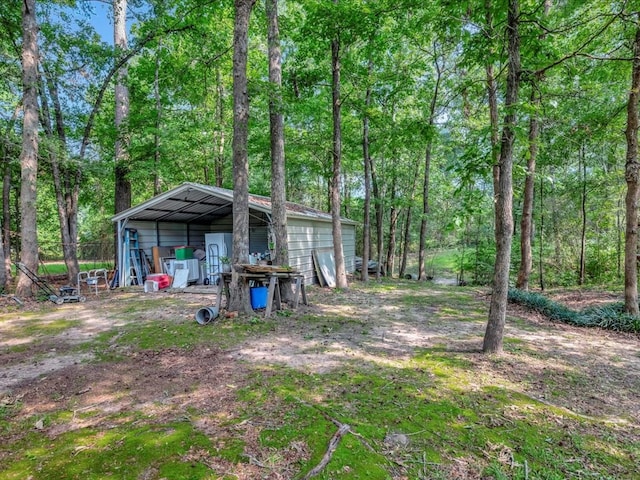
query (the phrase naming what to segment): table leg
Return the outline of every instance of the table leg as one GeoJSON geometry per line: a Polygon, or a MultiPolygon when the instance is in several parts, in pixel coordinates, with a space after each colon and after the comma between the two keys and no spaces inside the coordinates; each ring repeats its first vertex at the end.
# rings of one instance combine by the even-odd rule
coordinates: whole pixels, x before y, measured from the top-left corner
{"type": "Polygon", "coordinates": [[[224,282],[221,277],[218,286],[217,291],[216,308],[220,311],[222,301],[222,297],[224,290],[224,282]]]}
{"type": "Polygon", "coordinates": [[[277,277],[272,276],[269,280],[267,303],[265,313],[265,318],[269,318],[271,314],[272,308],[272,302],[273,304],[275,290],[277,286],[277,277]]]}
{"type": "Polygon", "coordinates": [[[296,287],[294,294],[293,309],[297,309],[298,308],[300,293],[302,282],[302,277],[298,276],[296,279],[295,285],[296,287]]]}

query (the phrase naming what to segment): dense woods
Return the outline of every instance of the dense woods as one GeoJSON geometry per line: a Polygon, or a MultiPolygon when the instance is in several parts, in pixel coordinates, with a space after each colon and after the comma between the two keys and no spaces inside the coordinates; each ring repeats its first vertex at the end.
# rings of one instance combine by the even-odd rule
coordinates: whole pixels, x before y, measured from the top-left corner
{"type": "MultiPolygon", "coordinates": [[[[458,281],[499,286],[491,314],[500,325],[509,281],[523,288],[612,283],[625,290],[628,313],[638,314],[636,273],[638,178],[638,11],[625,1],[399,1],[317,0],[252,2],[248,1],[115,1],[106,9],[92,2],[6,1],[0,7],[0,123],[3,182],[2,242],[5,265],[0,281],[11,278],[11,261],[65,258],[71,273],[82,256],[113,256],[111,214],[187,180],[232,188],[245,181],[250,192],[266,195],[286,191],[286,198],[361,222],[358,254],[385,265],[388,275],[403,275],[412,267],[423,280],[434,273],[429,260],[440,249],[457,249],[458,281]],[[247,112],[233,103],[241,96],[237,13],[247,16],[246,76],[247,112]],[[37,237],[31,208],[37,206],[37,237]],[[37,73],[28,59],[37,58],[37,73]]],[[[344,266],[336,255],[339,281],[344,266]]]]}

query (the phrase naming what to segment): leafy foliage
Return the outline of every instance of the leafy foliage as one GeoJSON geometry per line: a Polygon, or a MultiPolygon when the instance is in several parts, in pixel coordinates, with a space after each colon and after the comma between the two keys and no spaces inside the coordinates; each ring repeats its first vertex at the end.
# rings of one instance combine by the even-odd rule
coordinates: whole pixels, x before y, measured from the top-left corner
{"type": "Polygon", "coordinates": [[[552,320],[583,327],[597,327],[616,331],[640,333],[640,318],[624,313],[624,304],[618,302],[604,305],[588,307],[580,311],[576,311],[550,299],[539,293],[514,289],[510,289],[509,294],[509,301],[522,305],[542,314],[552,320]]]}

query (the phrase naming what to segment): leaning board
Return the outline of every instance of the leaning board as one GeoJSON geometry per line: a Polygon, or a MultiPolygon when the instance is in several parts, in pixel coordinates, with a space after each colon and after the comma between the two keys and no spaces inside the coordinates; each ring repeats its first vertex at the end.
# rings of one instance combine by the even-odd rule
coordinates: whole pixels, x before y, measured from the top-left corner
{"type": "Polygon", "coordinates": [[[313,258],[316,270],[321,286],[327,285],[332,288],[336,288],[336,274],[334,254],[333,248],[327,248],[316,249],[312,251],[313,258]]]}

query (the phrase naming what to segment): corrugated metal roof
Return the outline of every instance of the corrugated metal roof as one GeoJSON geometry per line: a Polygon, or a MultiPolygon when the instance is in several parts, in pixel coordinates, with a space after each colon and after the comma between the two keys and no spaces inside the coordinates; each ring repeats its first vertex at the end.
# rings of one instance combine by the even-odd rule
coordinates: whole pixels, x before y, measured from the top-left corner
{"type": "MultiPolygon", "coordinates": [[[[229,216],[232,212],[233,194],[232,190],[195,183],[186,182],[171,190],[156,196],[136,206],[130,208],[111,218],[114,222],[126,219],[146,221],[155,221],[181,223],[210,224],[218,218],[229,216]]],[[[297,218],[304,218],[322,221],[331,222],[331,214],[295,203],[287,202],[286,207],[288,217],[297,218]]],[[[267,197],[250,194],[248,200],[250,209],[271,214],[271,200],[267,197]]],[[[357,223],[347,219],[342,219],[343,223],[350,224],[357,223]]]]}

